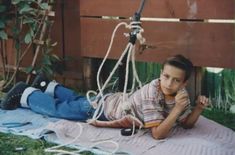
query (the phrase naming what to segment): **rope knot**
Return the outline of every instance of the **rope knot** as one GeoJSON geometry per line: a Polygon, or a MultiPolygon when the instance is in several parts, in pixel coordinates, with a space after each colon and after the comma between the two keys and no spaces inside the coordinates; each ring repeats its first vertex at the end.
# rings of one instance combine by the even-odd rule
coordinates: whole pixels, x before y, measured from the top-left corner
{"type": "Polygon", "coordinates": [[[125,113],[126,114],[131,114],[131,106],[130,102],[126,101],[125,100],[122,104],[122,109],[125,113]]]}

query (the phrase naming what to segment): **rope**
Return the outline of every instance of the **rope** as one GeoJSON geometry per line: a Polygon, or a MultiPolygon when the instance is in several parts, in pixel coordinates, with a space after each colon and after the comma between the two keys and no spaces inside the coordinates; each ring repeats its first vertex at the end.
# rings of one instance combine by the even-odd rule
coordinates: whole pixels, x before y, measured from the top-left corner
{"type": "MultiPolygon", "coordinates": [[[[104,98],[103,91],[106,87],[107,83],[108,84],[119,65],[126,54],[127,54],[127,60],[126,64],[129,64],[130,60],[130,56],[131,58],[132,63],[133,75],[132,85],[131,92],[128,94],[133,94],[135,87],[135,82],[137,81],[140,88],[142,87],[142,83],[139,79],[136,69],[135,62],[135,46],[130,43],[128,43],[125,49],[118,60],[114,67],[109,76],[105,82],[102,88],[101,88],[99,79],[101,70],[111,50],[111,49],[116,32],[119,27],[123,25],[130,29],[135,29],[136,33],[137,39],[140,43],[141,44],[145,43],[145,38],[143,38],[141,33],[144,32],[144,31],[140,25],[141,22],[131,22],[129,26],[125,23],[121,23],[117,25],[113,32],[108,50],[98,70],[97,77],[97,82],[99,93],[100,94],[96,95],[101,97],[101,101],[98,104],[97,108],[93,116],[92,120],[96,120],[100,117],[103,112],[104,108],[104,98]]],[[[122,102],[122,109],[125,111],[131,111],[131,113],[134,117],[135,119],[135,114],[131,109],[131,105],[127,100],[128,96],[127,92],[127,88],[129,72],[129,67],[130,66],[126,65],[126,69],[124,87],[122,102]]],[[[133,120],[133,130],[132,135],[134,134],[135,130],[135,124],[133,120]]],[[[126,38],[130,34],[125,34],[126,38]]]]}
{"type": "MultiPolygon", "coordinates": [[[[94,107],[97,107],[92,119],[96,120],[97,119],[100,117],[103,112],[104,106],[103,108],[104,102],[104,96],[103,92],[115,72],[120,64],[125,55],[128,54],[127,63],[128,65],[130,60],[130,54],[132,57],[132,66],[134,75],[133,76],[133,84],[131,93],[133,93],[135,80],[137,80],[139,87],[142,87],[142,85],[138,77],[135,65],[135,46],[130,43],[128,43],[125,49],[118,60],[114,67],[109,76],[102,87],[101,89],[101,85],[99,80],[101,71],[101,70],[110,53],[115,35],[117,31],[120,26],[125,25],[126,28],[131,29],[135,29],[137,33],[137,38],[140,42],[142,45],[145,41],[146,40],[142,37],[141,33],[145,31],[143,29],[140,25],[141,22],[137,21],[138,22],[133,21],[135,22],[131,22],[128,26],[128,24],[124,22],[119,23],[115,28],[112,34],[111,40],[107,51],[105,56],[98,70],[97,75],[97,83],[99,94],[96,96],[101,97],[101,101],[98,103],[97,104],[99,105],[94,105],[94,107]]],[[[127,97],[127,87],[129,71],[129,67],[127,64],[126,68],[126,72],[124,88],[123,97],[123,103],[126,101],[127,97]]],[[[131,106],[127,105],[122,107],[125,109],[131,106]]],[[[129,34],[125,34],[126,37],[130,35],[129,34]]],[[[89,102],[92,104],[94,103],[89,102]]],[[[89,99],[88,99],[89,101],[91,100],[89,99]]]]}
{"type": "MultiPolygon", "coordinates": [[[[114,74],[116,69],[121,61],[119,61],[117,63],[113,70],[110,74],[110,75],[106,81],[102,88],[101,87],[100,81],[99,81],[101,70],[104,64],[107,59],[112,47],[114,38],[117,31],[119,27],[121,27],[123,25],[128,26],[127,23],[123,22],[122,22],[118,24],[115,28],[112,34],[111,40],[107,51],[105,56],[98,70],[97,75],[97,84],[99,92],[98,97],[100,96],[101,97],[101,101],[98,106],[96,106],[97,108],[94,114],[92,119],[96,119],[99,118],[103,111],[103,106],[102,106],[104,102],[104,98],[103,91],[106,86],[110,80],[112,75],[114,74]],[[100,110],[100,114],[98,113],[100,110]],[[101,110],[99,109],[102,108],[101,110]]],[[[126,48],[123,53],[125,52],[126,54],[127,48],[126,48]]],[[[125,57],[124,56],[124,55],[125,54],[123,54],[123,56],[120,57],[125,57]]],[[[120,60],[122,58],[118,59],[120,60]]],[[[129,43],[127,46],[128,47],[129,43]]]]}
{"type": "Polygon", "coordinates": [[[121,61],[125,55],[128,50],[129,47],[133,45],[130,43],[129,42],[126,48],[122,54],[120,58],[116,64],[113,70],[110,74],[108,78],[102,88],[101,90],[99,87],[99,92],[98,97],[99,95],[101,96],[101,100],[98,104],[98,106],[93,116],[93,119],[96,119],[100,117],[100,116],[103,112],[104,97],[103,92],[104,89],[110,80],[112,76],[115,72],[121,62],[121,61]],[[102,109],[100,111],[100,109],[102,105],[102,109]],[[99,115],[98,113],[99,111],[99,115]]]}
{"type": "Polygon", "coordinates": [[[64,144],[59,145],[48,148],[43,151],[53,153],[60,153],[57,155],[62,154],[77,155],[81,155],[76,153],[78,151],[68,151],[60,149],[57,149],[68,145],[69,145],[77,141],[78,139],[81,135],[83,131],[83,129],[81,125],[82,124],[76,123],[76,125],[78,125],[80,130],[79,134],[71,141],[64,144]]]}
{"type": "MultiPolygon", "coordinates": [[[[134,81],[136,80],[137,81],[140,88],[142,87],[142,84],[138,76],[135,64],[135,49],[133,49],[132,56],[132,67],[134,78],[133,77],[134,81]]],[[[135,82],[133,82],[132,90],[131,94],[132,94],[134,90],[135,82]]]]}
{"type": "MultiPolygon", "coordinates": [[[[123,102],[126,101],[127,95],[126,97],[127,87],[128,82],[129,70],[129,65],[126,65],[125,81],[124,83],[123,98],[123,102]]],[[[129,50],[127,57],[127,61],[126,64],[129,64],[130,60],[130,57],[133,47],[132,45],[128,50],[129,50]]]]}
{"type": "Polygon", "coordinates": [[[110,140],[104,140],[106,141],[101,141],[96,143],[91,146],[91,148],[93,148],[98,145],[101,144],[106,143],[110,144],[111,143],[115,145],[115,149],[111,152],[111,154],[115,154],[118,150],[119,148],[119,144],[117,142],[110,140]]]}
{"type": "MultiPolygon", "coordinates": [[[[92,104],[94,108],[96,108],[95,112],[92,118],[93,120],[97,120],[101,115],[103,113],[104,105],[104,96],[103,92],[106,87],[123,59],[126,54],[128,55],[127,58],[127,63],[128,65],[131,59],[132,63],[133,75],[131,94],[134,92],[135,82],[136,80],[138,83],[140,88],[141,87],[142,87],[141,81],[140,81],[136,70],[135,63],[135,47],[133,44],[129,43],[127,45],[113,69],[109,76],[102,87],[101,88],[100,80],[99,82],[101,70],[110,53],[113,44],[114,38],[119,27],[123,26],[124,25],[125,27],[136,31],[137,38],[142,45],[145,41],[141,34],[143,31],[142,27],[140,26],[140,22],[131,22],[128,26],[128,24],[124,22],[120,22],[115,28],[112,34],[111,40],[108,49],[104,58],[98,70],[97,75],[97,84],[99,93],[96,92],[92,90],[89,90],[86,94],[87,100],[88,100],[90,104],[92,104]],[[101,97],[101,101],[99,101],[98,105],[93,103],[92,103],[91,99],[90,94],[96,95],[96,97],[101,97]]],[[[75,123],[79,126],[80,130],[79,134],[71,141],[60,145],[51,147],[44,150],[45,152],[56,153],[57,153],[57,155],[67,154],[72,155],[80,155],[80,152],[84,151],[84,149],[77,151],[68,151],[60,149],[59,148],[69,145],[73,143],[78,140],[82,133],[83,128],[82,128],[81,124],[77,123],[75,123]]],[[[130,109],[130,103],[126,102],[128,96],[127,92],[127,88],[129,71],[129,67],[130,66],[126,65],[126,71],[124,87],[123,96],[123,109],[130,109]]],[[[115,149],[110,153],[114,154],[119,148],[119,144],[114,141],[109,140],[105,141],[97,142],[89,148],[92,148],[97,145],[104,143],[111,143],[115,145],[115,149]]],[[[134,119],[133,122],[133,131],[131,136],[135,135],[134,134],[135,126],[134,119]]],[[[132,110],[131,112],[132,116],[136,119],[135,114],[132,110]]],[[[129,35],[125,34],[123,34],[127,37],[129,35]]],[[[140,128],[142,127],[141,125],[140,128]]]]}
{"type": "MultiPolygon", "coordinates": [[[[83,131],[83,128],[81,124],[80,123],[76,123],[76,125],[78,125],[80,130],[79,134],[71,141],[68,142],[60,145],[55,146],[48,148],[47,148],[43,151],[51,153],[57,153],[57,155],[61,155],[65,154],[72,155],[81,155],[80,153],[87,150],[90,151],[87,149],[82,149],[74,151],[67,151],[62,149],[58,149],[60,148],[71,144],[77,141],[81,135],[83,131]]],[[[98,142],[87,148],[91,148],[91,149],[100,144],[105,143],[111,143],[115,145],[115,147],[111,153],[114,154],[119,148],[119,144],[117,142],[110,140],[106,140],[108,141],[104,141],[98,142]]]]}

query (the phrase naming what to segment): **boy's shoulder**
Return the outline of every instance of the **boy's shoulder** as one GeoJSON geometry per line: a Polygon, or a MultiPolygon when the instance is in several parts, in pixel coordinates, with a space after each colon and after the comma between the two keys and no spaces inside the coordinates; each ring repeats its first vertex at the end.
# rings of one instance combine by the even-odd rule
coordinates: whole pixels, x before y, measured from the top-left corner
{"type": "Polygon", "coordinates": [[[146,84],[147,85],[158,86],[160,83],[160,79],[158,78],[156,79],[155,79],[146,84]]]}
{"type": "Polygon", "coordinates": [[[146,91],[146,88],[148,90],[157,88],[158,86],[159,88],[160,80],[159,79],[155,79],[145,84],[139,89],[137,90],[142,91],[146,91]]]}
{"type": "Polygon", "coordinates": [[[143,98],[153,98],[153,99],[157,97],[157,94],[162,93],[158,91],[161,89],[159,89],[160,87],[160,81],[159,79],[155,79],[146,84],[140,89],[138,91],[142,97],[143,98]]]}

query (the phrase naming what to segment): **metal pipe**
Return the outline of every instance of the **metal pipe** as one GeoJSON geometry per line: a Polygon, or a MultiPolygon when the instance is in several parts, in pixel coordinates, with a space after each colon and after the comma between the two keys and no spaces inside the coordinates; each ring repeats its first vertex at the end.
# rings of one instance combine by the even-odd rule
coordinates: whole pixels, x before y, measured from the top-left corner
{"type": "Polygon", "coordinates": [[[141,14],[143,10],[145,3],[146,0],[142,0],[141,4],[137,12],[139,14],[141,14]]]}

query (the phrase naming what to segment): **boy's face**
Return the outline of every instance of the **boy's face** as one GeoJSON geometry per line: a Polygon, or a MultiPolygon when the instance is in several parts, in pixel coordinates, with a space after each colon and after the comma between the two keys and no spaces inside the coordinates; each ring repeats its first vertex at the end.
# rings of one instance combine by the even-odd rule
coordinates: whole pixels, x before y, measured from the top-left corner
{"type": "Polygon", "coordinates": [[[166,63],[162,71],[161,72],[160,81],[161,79],[160,85],[164,95],[174,95],[179,90],[186,86],[186,82],[188,81],[184,81],[185,75],[185,71],[179,68],[172,66],[166,63]]]}

